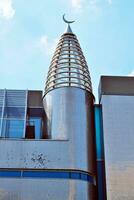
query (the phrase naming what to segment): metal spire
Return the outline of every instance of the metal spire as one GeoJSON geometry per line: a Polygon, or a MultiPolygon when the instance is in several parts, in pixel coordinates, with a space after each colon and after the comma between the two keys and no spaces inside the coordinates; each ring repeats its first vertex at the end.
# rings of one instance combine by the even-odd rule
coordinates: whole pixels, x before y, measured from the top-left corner
{"type": "Polygon", "coordinates": [[[65,33],[73,33],[71,29],[70,24],[76,22],[74,21],[70,21],[65,19],[65,13],[63,16],[63,21],[68,24],[66,29],[65,33]]]}
{"type": "Polygon", "coordinates": [[[72,23],[75,21],[68,21],[65,19],[65,15],[63,15],[63,19],[68,25],[67,30],[61,37],[59,41],[51,62],[48,73],[45,90],[45,94],[50,91],[56,88],[63,87],[76,87],[87,90],[88,91],[92,93],[92,86],[91,82],[90,75],[86,61],[76,35],[73,33],[70,27],[70,23],[72,23]]]}

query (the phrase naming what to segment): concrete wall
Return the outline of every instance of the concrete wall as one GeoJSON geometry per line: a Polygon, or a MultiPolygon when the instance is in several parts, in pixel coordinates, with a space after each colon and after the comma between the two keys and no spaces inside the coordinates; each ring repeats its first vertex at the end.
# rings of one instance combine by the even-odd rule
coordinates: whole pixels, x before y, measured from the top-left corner
{"type": "Polygon", "coordinates": [[[83,157],[83,154],[79,154],[78,160],[75,154],[74,155],[72,150],[73,146],[73,143],[63,140],[21,140],[1,139],[0,142],[0,168],[36,168],[43,169],[41,168],[58,169],[76,169],[83,170],[87,171],[88,167],[87,163],[85,161],[86,157],[83,157]]]}
{"type": "MultiPolygon", "coordinates": [[[[113,89],[110,93],[113,94],[108,94],[111,87],[112,89],[112,84],[115,84],[115,78],[118,85],[118,77],[116,78],[114,77],[109,83],[109,90],[103,87],[102,95],[100,97],[102,106],[103,122],[104,144],[105,167],[106,173],[106,178],[107,200],[133,200],[134,198],[134,140],[134,97],[132,93],[126,94],[128,92],[119,89],[117,94],[117,90],[113,89]]],[[[127,91],[127,86],[129,87],[128,81],[131,81],[126,77],[122,86],[125,85],[127,91]]],[[[131,89],[134,89],[134,85],[130,85],[131,89]]],[[[105,80],[105,85],[108,82],[105,80]]]]}
{"type": "Polygon", "coordinates": [[[55,179],[27,179],[3,178],[5,179],[0,178],[0,200],[51,200],[76,200],[74,199],[81,200],[93,200],[89,198],[88,191],[92,190],[90,186],[86,181],[74,180],[69,180],[61,179],[63,180],[55,179]]]}

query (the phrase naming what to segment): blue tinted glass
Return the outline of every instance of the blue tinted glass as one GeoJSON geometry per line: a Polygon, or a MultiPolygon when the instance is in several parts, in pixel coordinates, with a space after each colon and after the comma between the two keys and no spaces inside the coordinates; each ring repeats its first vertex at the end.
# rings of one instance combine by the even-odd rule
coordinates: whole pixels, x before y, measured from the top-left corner
{"type": "Polygon", "coordinates": [[[16,118],[19,119],[17,118],[22,119],[25,117],[25,107],[5,107],[4,114],[4,118],[16,118]]]}
{"type": "Polygon", "coordinates": [[[62,178],[69,178],[70,176],[69,177],[69,172],[59,172],[59,177],[62,178]]]}
{"type": "Polygon", "coordinates": [[[103,154],[103,137],[102,122],[101,111],[101,107],[97,106],[95,108],[95,124],[96,140],[96,145],[97,159],[102,159],[104,157],[103,154]]]}
{"type": "Polygon", "coordinates": [[[42,172],[38,171],[23,171],[23,177],[38,177],[39,178],[43,177],[43,176],[42,172]]]}
{"type": "Polygon", "coordinates": [[[45,178],[69,178],[69,173],[67,172],[48,172],[44,171],[46,172],[40,171],[24,171],[23,173],[23,177],[30,177],[45,178]]]}
{"type": "Polygon", "coordinates": [[[5,120],[7,119],[3,120],[2,132],[2,136],[4,137],[15,138],[21,138],[23,137],[24,125],[24,120],[5,120]]]}
{"type": "Polygon", "coordinates": [[[34,117],[30,118],[29,123],[30,121],[30,125],[34,125],[35,127],[35,137],[36,139],[40,139],[41,137],[41,118],[32,118],[34,117]]]}
{"type": "MultiPolygon", "coordinates": [[[[2,119],[0,117],[0,129],[1,131],[1,127],[2,123],[1,125],[2,119]]],[[[0,131],[0,135],[1,137],[1,133],[0,131]]]]}
{"type": "Polygon", "coordinates": [[[104,161],[98,161],[97,164],[97,172],[98,186],[98,198],[99,200],[103,199],[107,199],[105,197],[105,172],[104,165],[104,161]]]}
{"type": "Polygon", "coordinates": [[[6,93],[5,104],[7,107],[9,106],[13,107],[11,106],[25,106],[26,102],[26,97],[27,91],[25,90],[6,90],[6,93]]]}
{"type": "Polygon", "coordinates": [[[21,171],[0,171],[0,177],[20,177],[21,175],[21,171]]]}
{"type": "Polygon", "coordinates": [[[88,175],[86,174],[82,174],[81,172],[81,178],[82,180],[86,180],[87,182],[88,178],[88,175]]]}
{"type": "Polygon", "coordinates": [[[2,115],[2,107],[0,107],[0,118],[2,115]]]}
{"type": "Polygon", "coordinates": [[[88,181],[93,184],[94,182],[94,180],[92,176],[88,175],[87,178],[88,181]]]}
{"type": "MultiPolygon", "coordinates": [[[[40,171],[42,170],[34,171],[25,171],[21,170],[13,171],[2,171],[4,170],[0,171],[0,177],[15,177],[32,178],[55,178],[62,179],[60,178],[67,179],[79,179],[83,180],[88,181],[92,184],[94,184],[94,182],[93,177],[87,174],[76,172],[69,172],[65,171],[67,172],[61,171],[40,171]]],[[[99,180],[101,184],[102,182],[103,183],[103,178],[101,175],[99,180]]],[[[99,188],[101,194],[102,196],[102,190],[105,188],[102,186],[103,187],[99,188]]],[[[105,184],[102,184],[103,185],[105,184]]]]}
{"type": "Polygon", "coordinates": [[[80,173],[78,172],[71,172],[70,175],[72,179],[80,179],[80,173]]]}

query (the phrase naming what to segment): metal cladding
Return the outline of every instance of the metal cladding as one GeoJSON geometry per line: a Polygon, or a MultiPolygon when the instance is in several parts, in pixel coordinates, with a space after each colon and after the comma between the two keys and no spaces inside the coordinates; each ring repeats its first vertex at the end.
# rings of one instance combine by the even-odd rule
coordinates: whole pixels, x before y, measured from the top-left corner
{"type": "Polygon", "coordinates": [[[58,44],[53,57],[50,65],[46,83],[45,92],[45,94],[51,90],[56,89],[54,88],[66,87],[70,86],[77,87],[84,89],[92,93],[92,88],[90,76],[87,64],[81,48],[76,36],[72,31],[69,24],[66,31],[61,37],[58,44]]]}
{"type": "MultiPolygon", "coordinates": [[[[94,98],[92,93],[92,89],[90,77],[88,67],[78,41],[76,35],[72,33],[69,23],[73,23],[67,21],[68,25],[66,32],[62,35],[60,39],[53,57],[50,66],[47,79],[45,90],[45,94],[43,100],[43,104],[46,116],[46,122],[47,138],[53,141],[59,141],[58,146],[64,158],[62,161],[56,147],[53,157],[59,156],[56,164],[54,164],[53,168],[60,169],[56,166],[59,164],[60,159],[62,163],[62,169],[72,170],[79,171],[83,171],[91,175],[95,181],[96,167],[95,142],[94,125],[94,98]],[[65,142],[64,146],[61,145],[65,142]]],[[[82,199],[92,200],[96,200],[96,185],[89,184],[86,190],[85,195],[82,199]]],[[[81,199],[77,191],[75,186],[71,186],[72,190],[70,192],[70,196],[73,196],[75,200],[81,199]]]]}

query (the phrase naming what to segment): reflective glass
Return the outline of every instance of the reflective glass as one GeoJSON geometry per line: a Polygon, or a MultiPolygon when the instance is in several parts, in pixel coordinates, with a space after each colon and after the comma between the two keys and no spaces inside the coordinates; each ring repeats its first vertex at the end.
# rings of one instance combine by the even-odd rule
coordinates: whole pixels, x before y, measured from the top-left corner
{"type": "Polygon", "coordinates": [[[9,105],[10,107],[15,106],[19,106],[17,107],[21,106],[25,106],[26,100],[26,90],[6,90],[6,95],[5,104],[8,108],[9,105]]]}
{"type": "Polygon", "coordinates": [[[41,118],[37,118],[31,117],[29,121],[30,123],[30,125],[34,125],[35,127],[35,139],[40,139],[41,137],[41,118]]]}
{"type": "Polygon", "coordinates": [[[4,114],[4,118],[18,118],[16,119],[20,118],[18,119],[23,119],[25,115],[25,107],[5,107],[4,114]]]}
{"type": "Polygon", "coordinates": [[[38,177],[43,178],[69,178],[69,173],[67,172],[49,172],[45,171],[47,172],[43,171],[24,171],[23,173],[23,177],[36,177],[40,178],[38,177]]]}
{"type": "Polygon", "coordinates": [[[0,118],[2,115],[2,107],[0,107],[0,118]]]}
{"type": "Polygon", "coordinates": [[[23,137],[24,127],[24,120],[9,120],[5,119],[3,120],[2,129],[2,135],[3,137],[7,137],[8,139],[8,137],[13,138],[21,138],[23,137]]]}
{"type": "Polygon", "coordinates": [[[3,103],[4,97],[5,90],[0,90],[0,107],[2,107],[4,102],[3,103]]]}
{"type": "Polygon", "coordinates": [[[96,147],[97,159],[103,159],[104,157],[103,142],[103,134],[102,123],[101,108],[100,106],[95,106],[95,122],[96,138],[96,147]]]}
{"type": "Polygon", "coordinates": [[[21,175],[21,171],[0,171],[0,177],[11,177],[9,178],[14,177],[20,177],[21,175]]]}
{"type": "MultiPolygon", "coordinates": [[[[75,171],[77,172],[67,171],[59,171],[61,170],[55,171],[33,170],[23,170],[19,169],[17,170],[0,170],[0,177],[6,177],[11,178],[15,177],[28,178],[48,178],[69,179],[77,179],[87,181],[91,183],[92,184],[94,184],[94,180],[93,176],[92,176],[88,174],[82,173],[75,171]]],[[[100,189],[105,189],[102,187],[103,185],[104,178],[103,180],[102,173],[100,179],[101,180],[98,180],[102,182],[100,189]]],[[[102,172],[102,167],[100,169],[102,172]]]]}
{"type": "Polygon", "coordinates": [[[2,126],[1,122],[2,124],[2,119],[0,117],[0,137],[1,135],[1,124],[2,126]]]}
{"type": "Polygon", "coordinates": [[[72,179],[80,179],[80,173],[78,172],[71,172],[70,175],[72,179]]]}

